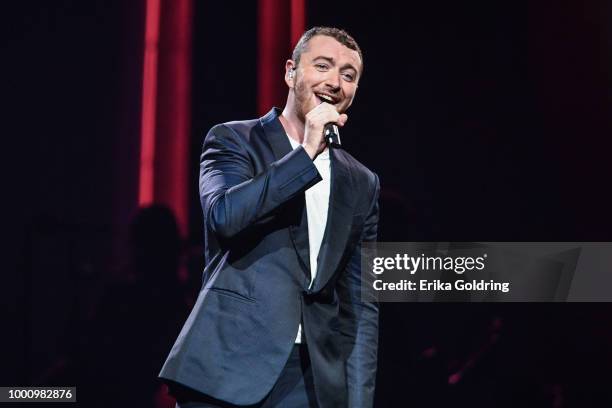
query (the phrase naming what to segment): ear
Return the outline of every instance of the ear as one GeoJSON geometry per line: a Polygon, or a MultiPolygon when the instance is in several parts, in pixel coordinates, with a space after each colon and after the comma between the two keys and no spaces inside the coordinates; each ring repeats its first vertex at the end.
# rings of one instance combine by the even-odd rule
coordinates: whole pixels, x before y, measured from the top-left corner
{"type": "Polygon", "coordinates": [[[294,61],[290,59],[286,61],[285,68],[285,81],[287,85],[289,88],[293,88],[295,84],[295,75],[296,65],[294,61]]]}

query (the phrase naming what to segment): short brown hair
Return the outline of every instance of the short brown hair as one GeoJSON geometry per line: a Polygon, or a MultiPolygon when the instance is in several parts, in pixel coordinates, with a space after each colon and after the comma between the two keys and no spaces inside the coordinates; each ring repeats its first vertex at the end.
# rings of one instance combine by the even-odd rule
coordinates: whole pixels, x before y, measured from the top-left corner
{"type": "Polygon", "coordinates": [[[364,62],[362,52],[359,46],[352,36],[342,29],[331,27],[317,26],[310,29],[302,34],[292,53],[292,60],[298,65],[303,52],[307,50],[307,44],[314,36],[321,35],[330,36],[348,48],[358,52],[361,62],[361,73],[363,70],[364,62]]]}

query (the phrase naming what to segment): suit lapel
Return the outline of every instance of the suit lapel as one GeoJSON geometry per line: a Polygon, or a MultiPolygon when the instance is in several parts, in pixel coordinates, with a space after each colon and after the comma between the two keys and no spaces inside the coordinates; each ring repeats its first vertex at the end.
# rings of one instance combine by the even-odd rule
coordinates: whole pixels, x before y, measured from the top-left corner
{"type": "Polygon", "coordinates": [[[260,122],[263,128],[264,132],[276,159],[279,160],[292,151],[292,148],[285,131],[278,117],[281,113],[278,108],[272,108],[266,115],[260,118],[260,122]]]}
{"type": "Polygon", "coordinates": [[[331,168],[331,185],[329,209],[326,229],[319,253],[317,272],[312,288],[313,293],[320,291],[334,274],[342,257],[351,229],[354,204],[354,196],[355,192],[350,171],[350,166],[340,151],[330,148],[331,168]]]}
{"type": "MultiPolygon", "coordinates": [[[[291,201],[290,205],[295,206],[295,213],[299,214],[299,218],[289,228],[294,247],[298,254],[305,272],[305,277],[310,281],[310,269],[309,244],[307,218],[304,194],[302,194],[291,201]]],[[[281,112],[278,108],[272,108],[265,116],[260,119],[264,132],[272,150],[276,160],[279,160],[293,150],[284,129],[278,118],[281,112]]]]}
{"type": "Polygon", "coordinates": [[[309,248],[309,243],[307,217],[304,195],[303,193],[298,200],[299,202],[299,210],[301,216],[299,225],[291,225],[289,228],[295,249],[298,254],[306,274],[307,281],[310,282],[311,278],[309,248]]]}

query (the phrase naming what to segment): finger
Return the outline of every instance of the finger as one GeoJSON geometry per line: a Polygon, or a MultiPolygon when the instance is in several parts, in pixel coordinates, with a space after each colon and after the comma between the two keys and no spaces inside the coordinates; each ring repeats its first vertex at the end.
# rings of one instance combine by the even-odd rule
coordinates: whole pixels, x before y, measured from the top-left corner
{"type": "Polygon", "coordinates": [[[327,118],[331,115],[335,117],[337,114],[333,105],[324,102],[315,106],[307,115],[313,118],[327,118]]]}
{"type": "Polygon", "coordinates": [[[312,118],[323,123],[336,122],[338,119],[339,115],[333,106],[327,103],[322,103],[316,109],[313,109],[313,113],[312,118]]]}
{"type": "Polygon", "coordinates": [[[340,114],[337,120],[336,121],[337,124],[341,126],[344,126],[348,119],[348,116],[345,114],[340,114]]]}

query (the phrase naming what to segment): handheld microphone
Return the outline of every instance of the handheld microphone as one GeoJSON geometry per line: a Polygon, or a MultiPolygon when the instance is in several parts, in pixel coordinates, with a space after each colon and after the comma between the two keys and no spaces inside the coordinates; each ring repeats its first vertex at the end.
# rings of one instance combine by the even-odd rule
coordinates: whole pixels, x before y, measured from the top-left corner
{"type": "Polygon", "coordinates": [[[326,142],[328,146],[341,146],[341,142],[338,127],[335,123],[331,122],[324,125],[323,135],[326,142]]]}
{"type": "Polygon", "coordinates": [[[338,127],[335,123],[327,123],[324,128],[324,138],[328,145],[333,146],[341,146],[341,142],[338,127]]]}

